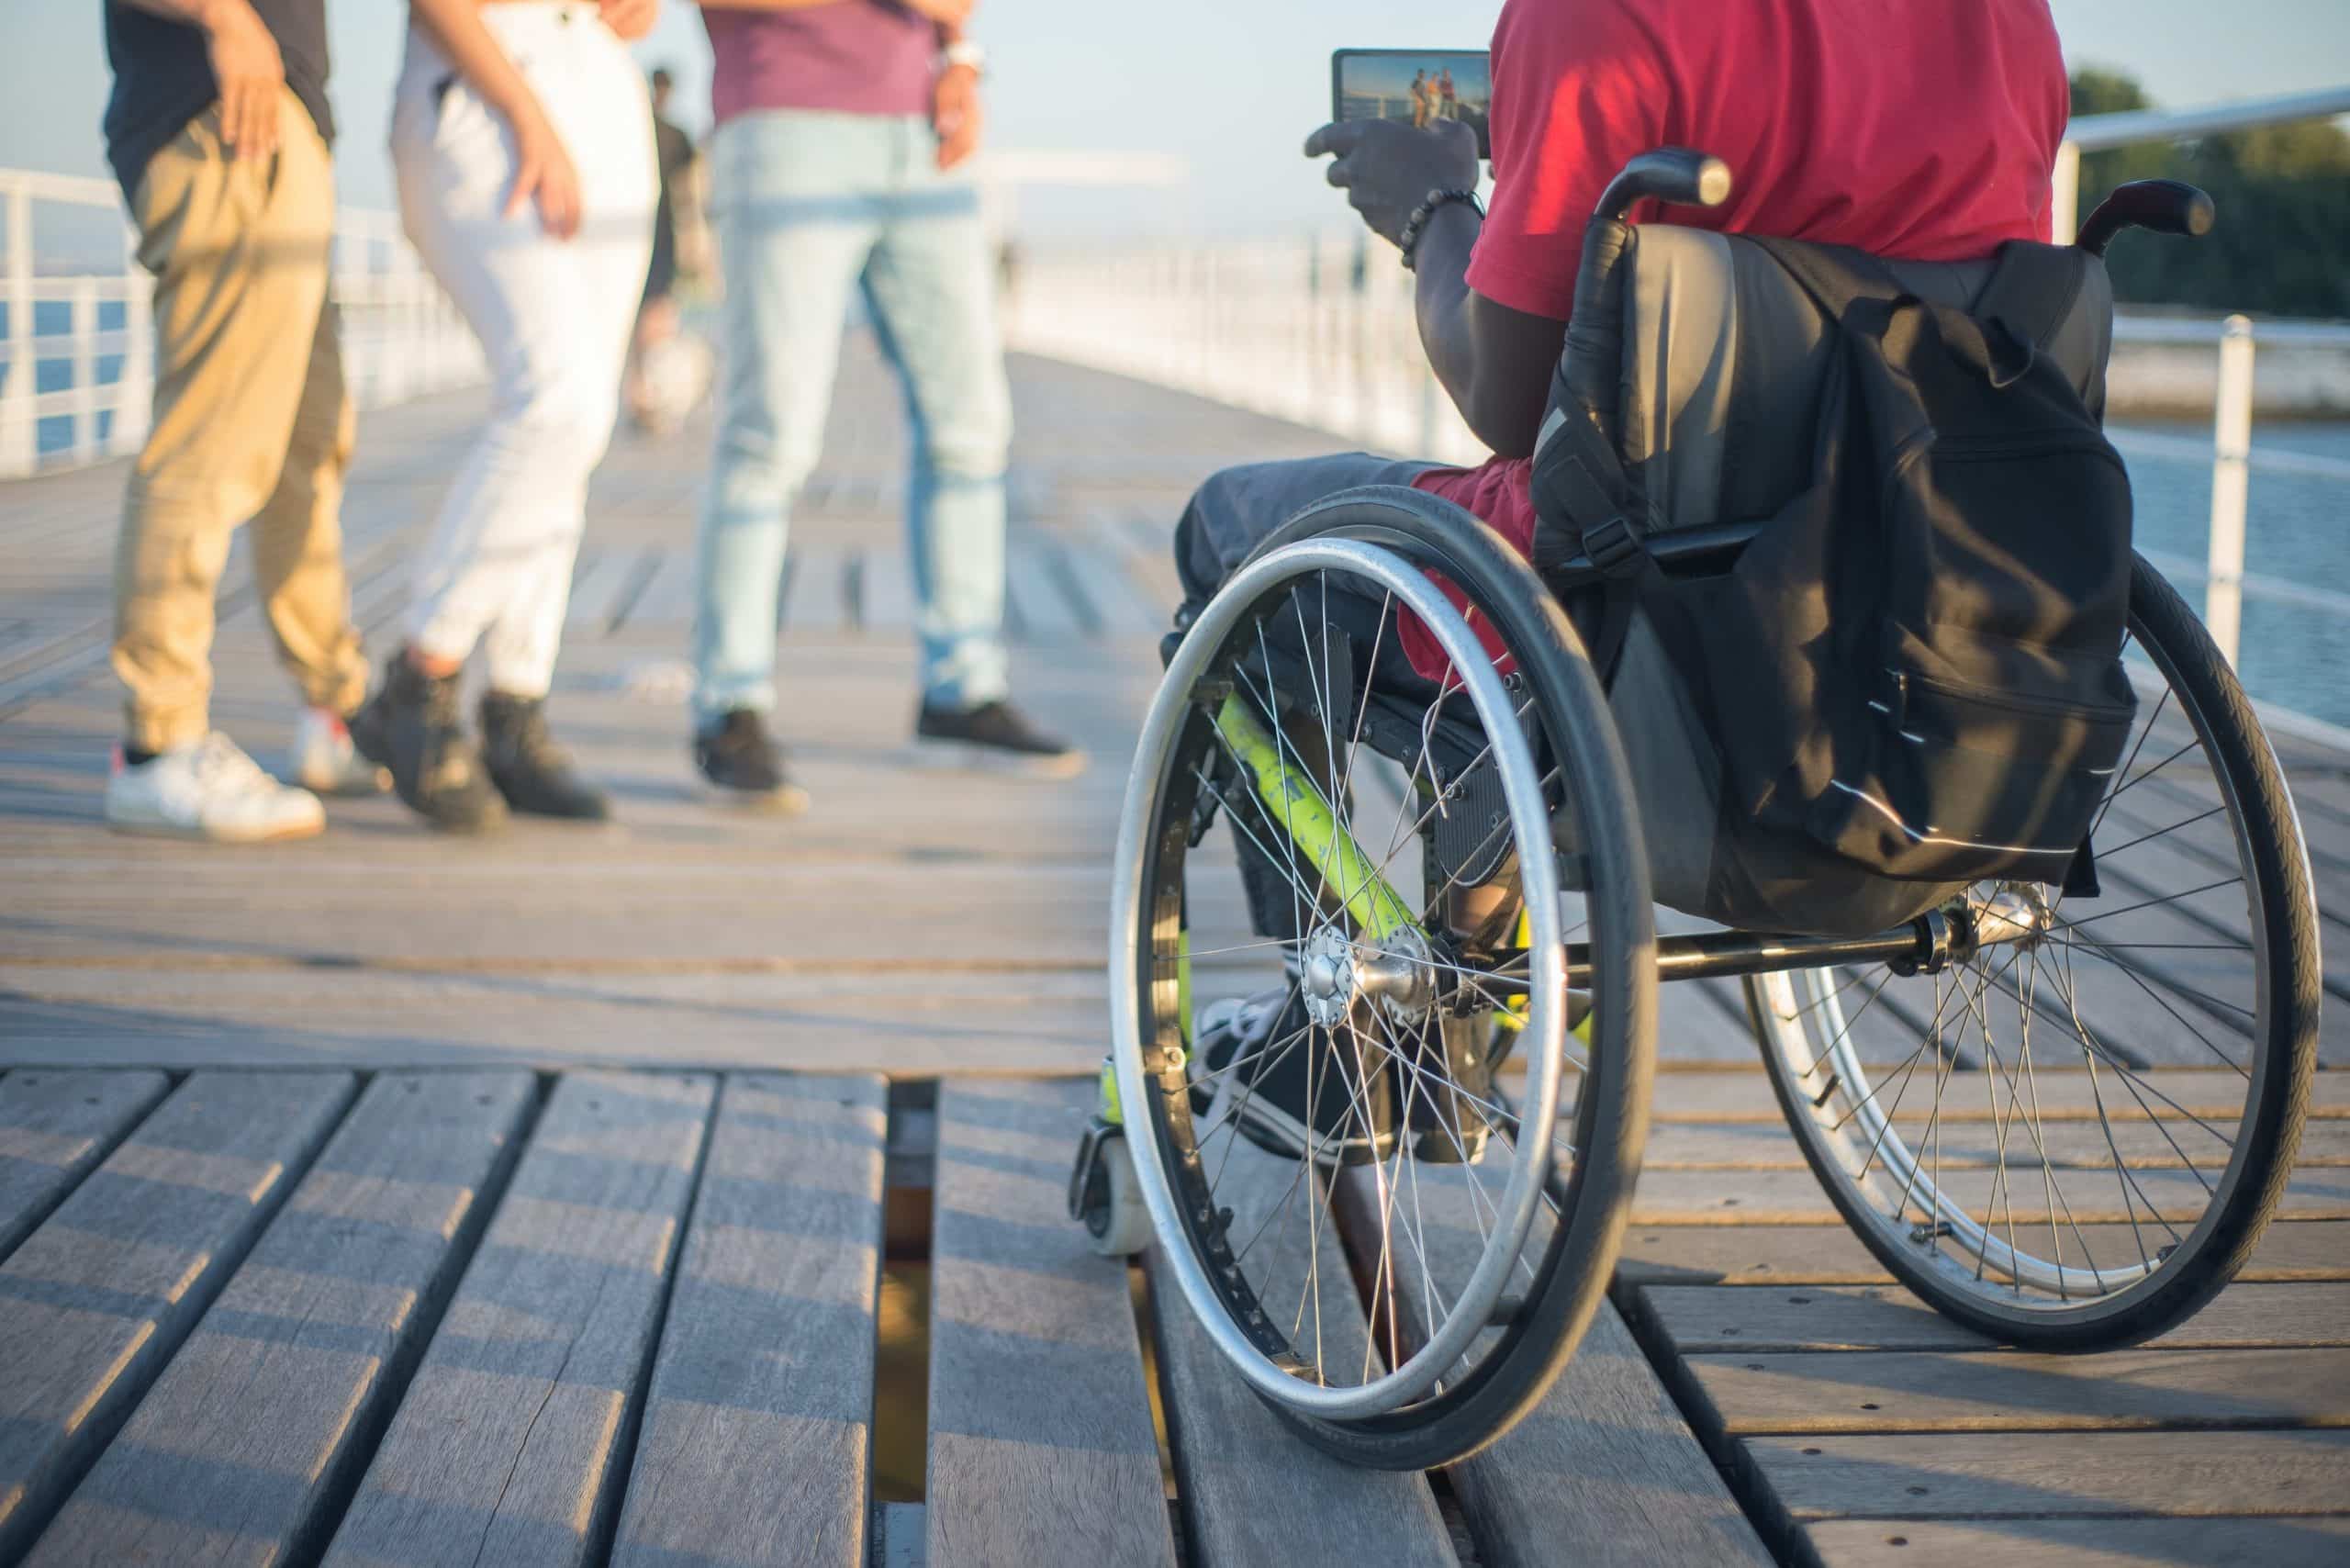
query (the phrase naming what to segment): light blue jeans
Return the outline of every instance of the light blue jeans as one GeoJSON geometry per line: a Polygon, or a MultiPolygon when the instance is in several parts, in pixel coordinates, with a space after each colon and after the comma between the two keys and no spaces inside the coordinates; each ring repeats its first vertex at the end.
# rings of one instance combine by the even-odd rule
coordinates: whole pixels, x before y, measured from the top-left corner
{"type": "Polygon", "coordinates": [[[907,539],[925,700],[965,707],[1004,696],[1004,473],[1011,432],[1010,399],[995,313],[993,272],[972,182],[935,169],[934,134],[923,118],[783,109],[741,115],[720,126],[711,142],[711,202],[727,278],[720,422],[698,554],[695,709],[705,722],[737,707],[766,712],[774,707],[778,596],[790,506],[819,457],[852,289],[861,288],[878,343],[902,386],[912,436],[907,539]]]}

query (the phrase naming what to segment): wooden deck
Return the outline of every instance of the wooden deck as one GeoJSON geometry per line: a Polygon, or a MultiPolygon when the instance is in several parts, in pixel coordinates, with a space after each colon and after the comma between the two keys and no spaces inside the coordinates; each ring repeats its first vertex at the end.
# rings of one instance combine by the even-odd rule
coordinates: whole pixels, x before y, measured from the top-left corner
{"type": "MultiPolygon", "coordinates": [[[[1989,1348],[1919,1307],[1842,1230],[1785,1130],[1729,991],[1670,987],[1651,1153],[1613,1300],[1543,1411],[1484,1457],[1428,1477],[1348,1472],[1305,1450],[1243,1390],[1155,1273],[1093,1260],[1058,1204],[1103,1038],[1101,902],[1125,761],[1169,589],[1165,532],[1192,482],[1224,462],[1323,450],[1317,433],[1089,372],[1021,360],[1012,588],[1020,694],[1095,754],[1079,782],[1044,788],[923,771],[907,746],[912,704],[894,409],[869,356],[853,353],[822,474],[800,519],[787,601],[782,722],[817,806],[791,823],[719,812],[691,790],[679,700],[693,496],[704,436],[621,441],[599,482],[555,707],[557,729],[617,794],[620,821],[599,830],[530,823],[481,844],[430,836],[388,801],[336,806],[325,838],[252,852],[121,839],[96,825],[117,695],[104,666],[117,467],[0,487],[0,1562],[886,1564],[2343,1562],[2350,1550],[2350,1075],[2326,1075],[2292,1201],[2244,1280],[2177,1335],[2121,1355],[2051,1359],[1989,1348]]],[[[379,644],[474,402],[455,397],[370,416],[348,508],[357,604],[379,644]]],[[[217,720],[265,757],[291,717],[238,564],[224,596],[217,720]]],[[[2334,942],[2350,914],[2350,757],[2288,747],[2334,942]]],[[[2327,1066],[2350,1067],[2350,1038],[2329,1019],[2327,1066]]]]}

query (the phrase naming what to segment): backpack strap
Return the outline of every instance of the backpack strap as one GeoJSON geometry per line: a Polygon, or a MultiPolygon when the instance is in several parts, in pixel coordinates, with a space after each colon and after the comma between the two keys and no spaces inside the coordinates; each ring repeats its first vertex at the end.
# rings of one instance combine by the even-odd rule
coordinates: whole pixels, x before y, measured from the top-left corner
{"type": "Polygon", "coordinates": [[[2046,245],[2026,241],[2009,241],[2000,247],[1993,274],[1969,314],[1980,319],[1998,321],[2015,337],[2037,350],[2046,348],[2076,308],[2085,283],[2089,257],[2076,247],[2046,245]]]}
{"type": "Polygon", "coordinates": [[[1599,573],[1602,610],[1588,652],[1604,687],[1611,684],[1643,588],[1662,576],[1631,520],[1631,484],[1595,416],[1570,400],[1552,411],[1539,440],[1529,483],[1539,517],[1564,520],[1567,531],[1537,529],[1532,565],[1549,580],[1579,554],[1599,573]]]}
{"type": "Polygon", "coordinates": [[[1861,299],[1893,301],[1908,292],[1878,258],[1855,249],[1751,235],[1741,237],[1769,255],[1809,296],[1831,322],[1841,322],[1851,306],[1861,299]]]}

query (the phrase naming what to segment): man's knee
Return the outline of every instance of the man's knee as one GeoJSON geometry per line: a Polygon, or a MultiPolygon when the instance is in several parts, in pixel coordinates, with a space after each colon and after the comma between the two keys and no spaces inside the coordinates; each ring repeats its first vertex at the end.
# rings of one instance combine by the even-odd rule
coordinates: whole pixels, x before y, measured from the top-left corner
{"type": "Polygon", "coordinates": [[[946,480],[982,481],[1001,478],[1008,465],[1013,430],[1008,386],[999,383],[959,402],[942,416],[921,420],[917,427],[923,459],[936,476],[946,480]]]}
{"type": "Polygon", "coordinates": [[[1185,592],[1186,605],[1196,610],[1216,591],[1254,545],[1249,538],[1247,494],[1251,474],[1265,465],[1245,465],[1221,470],[1210,476],[1193,493],[1178,521],[1174,538],[1175,565],[1185,592]]]}

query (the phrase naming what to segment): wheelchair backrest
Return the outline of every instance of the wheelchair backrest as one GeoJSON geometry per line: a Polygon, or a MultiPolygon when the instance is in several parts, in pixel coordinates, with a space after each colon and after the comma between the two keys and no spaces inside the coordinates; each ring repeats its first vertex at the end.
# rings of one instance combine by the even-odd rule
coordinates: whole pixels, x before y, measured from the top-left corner
{"type": "MultiPolygon", "coordinates": [[[[1827,322],[1810,298],[1763,249],[1737,237],[1662,223],[1635,227],[1617,263],[1614,323],[1577,322],[1572,342],[1605,343],[1611,324],[1617,341],[1611,386],[1608,366],[1580,362],[1571,348],[1567,374],[1607,420],[1628,474],[1643,489],[1650,530],[1766,519],[1809,485],[1819,401],[1829,358],[1827,322]]],[[[2111,331],[2111,291],[2102,261],[2090,258],[2081,293],[2039,349],[2065,369],[2091,411],[2101,417],[2111,331]]],[[[1991,275],[1988,259],[1964,263],[1888,262],[1901,286],[1930,302],[1970,308],[1991,275]]]]}

